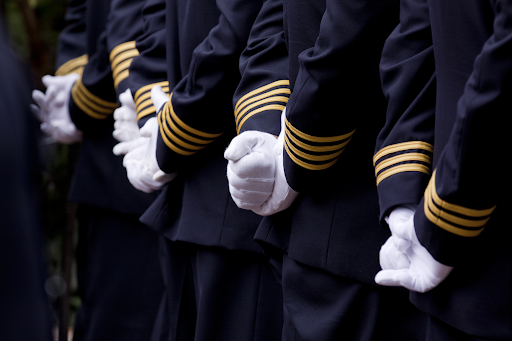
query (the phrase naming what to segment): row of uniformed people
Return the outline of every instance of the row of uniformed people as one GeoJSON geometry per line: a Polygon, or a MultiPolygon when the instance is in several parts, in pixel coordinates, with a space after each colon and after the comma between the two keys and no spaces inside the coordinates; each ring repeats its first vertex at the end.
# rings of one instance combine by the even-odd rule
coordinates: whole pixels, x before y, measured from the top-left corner
{"type": "Polygon", "coordinates": [[[126,89],[126,71],[112,68],[109,56],[120,50],[133,58],[135,50],[123,44],[133,40],[142,33],[141,11],[144,1],[101,1],[73,0],[68,3],[67,15],[68,27],[59,35],[55,77],[45,76],[43,81],[47,87],[46,94],[34,92],[33,98],[39,105],[39,115],[44,122],[41,127],[59,142],[68,143],[81,141],[80,150],[69,195],[69,200],[79,203],[79,238],[76,252],[78,287],[81,305],[77,313],[73,340],[149,340],[160,303],[164,298],[164,287],[159,264],[158,235],[140,223],[139,218],[155,198],[156,194],[146,194],[134,189],[127,180],[121,158],[112,155],[112,148],[117,142],[112,135],[114,120],[112,114],[117,107],[118,96],[126,89]]]}
{"type": "MultiPolygon", "coordinates": [[[[175,339],[279,339],[282,330],[282,339],[424,339],[426,318],[409,303],[407,291],[375,286],[374,277],[380,268],[377,255],[382,244],[381,265],[385,270],[376,278],[380,284],[401,285],[416,291],[432,289],[410,279],[412,274],[424,281],[421,263],[433,268],[436,285],[451,272],[453,252],[439,247],[449,239],[463,252],[467,238],[460,242],[454,237],[466,223],[479,233],[491,210],[470,210],[448,205],[443,208],[456,214],[455,218],[435,208],[447,203],[427,187],[427,219],[423,232],[416,236],[411,218],[430,177],[433,136],[449,136],[455,115],[437,113],[440,132],[434,135],[433,105],[444,97],[456,102],[464,88],[436,96],[434,58],[429,44],[428,9],[421,1],[402,1],[400,24],[384,46],[384,41],[399,20],[398,1],[283,1],[165,1],[147,0],[142,11],[143,29],[131,37],[128,28],[105,33],[116,45],[110,45],[87,74],[72,87],[71,117],[83,101],[90,112],[72,120],[83,133],[83,142],[99,133],[115,105],[106,95],[125,81],[133,96],[118,97],[123,105],[116,113],[117,154],[127,153],[123,161],[131,184],[147,193],[161,188],[166,181],[170,181],[141,219],[163,236],[160,245],[166,299],[159,312],[153,336],[175,339]],[[378,195],[371,160],[377,134],[384,124],[375,157],[378,195]],[[382,95],[378,63],[385,46],[381,67],[382,81],[388,102],[386,122],[386,98],[382,95]],[[111,84],[108,90],[99,85],[103,66],[111,84]],[[388,220],[393,236],[379,225],[379,199],[381,221],[388,220]],[[281,286],[276,285],[267,265],[268,259],[281,286]],[[223,155],[228,161],[229,196],[223,155]],[[260,219],[254,213],[237,209],[236,205],[268,217],[260,219]],[[143,125],[139,137],[134,117],[143,125]],[[252,241],[254,235],[266,254],[252,241]],[[111,66],[104,58],[111,52],[111,66]],[[448,229],[446,221],[459,225],[448,229]],[[239,133],[225,152],[230,140],[239,133]]],[[[486,338],[498,329],[500,337],[507,337],[506,305],[491,300],[499,312],[485,321],[497,325],[489,330],[472,321],[478,307],[468,307],[461,318],[454,311],[458,308],[419,303],[447,287],[449,280],[427,294],[418,294],[415,303],[426,312],[466,333],[486,338]]],[[[480,16],[491,23],[495,16],[475,5],[466,17],[480,16]]],[[[127,1],[112,1],[111,11],[122,19],[127,1]]],[[[489,295],[481,293],[486,300],[508,292],[502,288],[489,295]]],[[[429,319],[429,337],[434,337],[436,318],[429,319]]],[[[456,297],[457,285],[438,297],[456,297]]],[[[469,71],[480,44],[473,55],[465,56],[469,71]]],[[[493,285],[506,286],[507,280],[492,280],[493,285]]],[[[487,201],[498,197],[495,188],[487,201]]],[[[448,84],[455,76],[447,73],[448,84]]]]}
{"type": "MultiPolygon", "coordinates": [[[[130,182],[147,193],[163,186],[152,178],[154,172],[179,173],[141,219],[167,239],[160,245],[168,305],[159,312],[152,337],[178,339],[280,339],[326,339],[345,337],[356,339],[422,339],[424,319],[407,301],[407,292],[377,287],[372,281],[378,267],[377,259],[365,246],[376,253],[388,235],[366,211],[372,197],[374,212],[378,212],[372,171],[353,168],[346,175],[356,175],[352,191],[336,200],[338,188],[330,195],[327,188],[317,188],[325,202],[320,205],[327,213],[324,221],[316,221],[319,207],[311,203],[319,198],[313,187],[309,200],[304,194],[301,207],[290,210],[283,216],[263,220],[253,213],[238,209],[230,198],[225,173],[224,149],[237,133],[259,131],[278,135],[281,129],[281,115],[299,71],[298,54],[315,44],[316,36],[322,34],[320,23],[323,17],[341,13],[336,3],[319,4],[310,2],[297,7],[285,2],[289,20],[283,27],[283,4],[278,1],[255,1],[244,6],[232,1],[183,1],[169,2],[147,1],[143,11],[144,32],[139,36],[132,57],[127,42],[108,48],[109,32],[105,33],[102,56],[90,57],[81,79],[75,82],[71,91],[70,114],[85,140],[96,135],[114,108],[112,95],[123,65],[129,64],[127,81],[134,96],[133,102],[117,93],[123,106],[118,110],[115,135],[124,142],[116,147],[116,154],[129,152],[124,160],[130,182]],[[132,139],[128,129],[134,120],[127,114],[134,109],[146,137],[132,139]],[[255,233],[261,236],[282,287],[275,281],[268,265],[269,260],[253,240],[255,233]],[[170,101],[155,89],[150,93],[153,84],[163,86],[165,92],[173,91],[170,101]],[[110,75],[106,55],[111,54],[110,75]],[[301,39],[297,41],[287,39],[290,34],[301,39]],[[165,5],[165,28],[161,13],[165,5]],[[232,121],[233,105],[236,123],[232,121]],[[310,234],[312,222],[316,231],[310,234]]],[[[372,9],[373,17],[354,26],[339,27],[335,18],[323,32],[323,39],[329,39],[333,30],[350,30],[354,33],[343,41],[332,41],[328,48],[359,61],[363,71],[371,60],[374,66],[364,78],[352,65],[353,79],[366,87],[373,82],[373,97],[378,88],[377,61],[386,33],[373,37],[372,23],[384,24],[390,31],[396,20],[396,2],[372,9]],[[366,50],[350,46],[362,28],[368,35],[362,37],[366,50]]],[[[330,89],[337,77],[336,54],[326,53],[329,70],[321,70],[320,84],[335,95],[340,89],[330,89]]],[[[333,139],[320,148],[336,152],[351,136],[333,139]]],[[[101,297],[89,296],[99,310],[105,302],[101,297]]],[[[369,154],[374,145],[368,139],[361,148],[369,154]]],[[[384,108],[384,98],[366,104],[384,108]]],[[[363,154],[353,153],[355,164],[363,162],[363,154]]],[[[297,137],[308,142],[308,135],[300,133],[297,137]]],[[[366,134],[376,133],[378,122],[366,134]]],[[[332,103],[324,102],[325,114],[332,103]]],[[[117,268],[112,263],[109,270],[115,273],[117,268]]],[[[354,129],[329,125],[334,129],[354,129]]],[[[378,110],[366,110],[377,116],[378,110]]],[[[359,104],[352,94],[348,98],[359,104]]],[[[317,170],[326,169],[321,162],[317,170]]],[[[346,119],[353,124],[354,116],[346,119]]]]}

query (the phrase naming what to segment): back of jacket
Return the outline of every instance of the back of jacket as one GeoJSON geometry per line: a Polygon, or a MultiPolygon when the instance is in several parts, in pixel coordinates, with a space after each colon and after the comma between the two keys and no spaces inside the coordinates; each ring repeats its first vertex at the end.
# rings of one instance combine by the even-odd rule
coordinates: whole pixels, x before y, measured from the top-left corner
{"type": "MultiPolygon", "coordinates": [[[[512,201],[509,194],[511,186],[499,144],[493,144],[490,149],[472,148],[470,161],[462,159],[463,164],[457,167],[468,167],[466,174],[485,174],[485,178],[462,186],[482,200],[495,203],[496,208],[482,233],[474,238],[462,238],[467,245],[461,248],[457,237],[438,227],[437,238],[447,244],[447,248],[439,254],[450,260],[457,259],[452,273],[435,289],[424,294],[413,293],[412,300],[419,308],[466,332],[480,337],[501,340],[512,339],[512,251],[507,242],[512,237],[506,212],[512,201]]],[[[499,45],[509,44],[510,34],[501,28],[511,24],[504,20],[510,20],[510,2],[474,0],[466,1],[462,7],[458,1],[428,0],[437,83],[437,90],[435,114],[435,136],[433,160],[433,169],[439,166],[440,158],[454,128],[454,122],[468,111],[471,115],[475,107],[489,113],[487,120],[482,120],[474,141],[505,141],[507,118],[503,116],[501,121],[497,120],[497,115],[503,108],[493,108],[485,103],[499,102],[500,95],[510,93],[510,75],[496,70],[505,69],[510,59],[499,54],[499,45]],[[475,79],[480,83],[475,86],[479,92],[476,96],[467,94],[475,79]]],[[[438,187],[439,197],[466,207],[478,207],[479,202],[468,196],[444,198],[442,191],[447,191],[442,187],[438,187]]],[[[444,172],[456,172],[456,168],[444,172]]],[[[443,176],[437,175],[439,183],[443,176]]]]}
{"type": "Polygon", "coordinates": [[[386,103],[380,87],[379,62],[381,51],[385,40],[398,21],[398,1],[296,1],[286,0],[284,4],[285,18],[285,35],[289,52],[291,96],[286,107],[287,113],[284,166],[289,185],[301,194],[291,208],[264,221],[257,238],[287,251],[290,257],[300,262],[343,276],[370,283],[380,268],[376,254],[389,235],[388,231],[379,225],[377,195],[372,165],[373,147],[377,134],[384,122],[386,103]]]}

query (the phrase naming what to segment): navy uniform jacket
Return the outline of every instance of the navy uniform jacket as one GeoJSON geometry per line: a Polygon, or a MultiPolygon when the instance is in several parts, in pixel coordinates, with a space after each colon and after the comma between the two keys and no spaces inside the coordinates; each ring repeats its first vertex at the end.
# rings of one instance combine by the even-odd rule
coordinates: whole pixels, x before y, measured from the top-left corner
{"type": "MultiPolygon", "coordinates": [[[[418,87],[407,95],[412,111],[393,105],[388,111],[388,117],[395,117],[395,122],[381,135],[377,163],[398,156],[389,152],[393,146],[411,142],[425,146],[433,141],[433,160],[423,158],[426,146],[416,153],[423,162],[413,159],[406,150],[404,164],[414,165],[406,181],[400,171],[382,180],[379,191],[385,199],[391,198],[395,205],[411,203],[418,205],[415,217],[416,232],[420,241],[439,262],[455,267],[452,273],[436,288],[424,294],[413,293],[411,299],[420,309],[471,335],[486,339],[507,340],[512,339],[512,252],[508,244],[511,234],[505,210],[510,204],[511,183],[505,173],[507,169],[503,155],[505,144],[508,109],[510,105],[509,93],[512,89],[512,1],[468,1],[462,6],[454,1],[410,1],[402,10],[402,27],[395,30],[388,40],[383,60],[383,70],[384,88],[391,94],[399,97],[408,92],[416,70],[429,70],[419,76],[418,87]],[[414,199],[396,194],[386,185],[388,181],[396,181],[395,192],[416,192],[414,199]],[[420,163],[433,171],[429,181],[419,169],[420,163]],[[436,90],[429,83],[433,76],[436,81],[436,90]],[[423,199],[416,193],[424,191],[423,199]]],[[[391,161],[388,166],[396,168],[396,162],[391,161]]]]}
{"type": "Polygon", "coordinates": [[[4,31],[4,22],[0,17],[0,106],[0,118],[2,122],[0,129],[0,215],[2,219],[0,226],[0,271],[2,278],[0,285],[0,339],[25,341],[34,340],[51,340],[52,316],[47,295],[44,289],[44,281],[47,275],[44,259],[43,242],[37,200],[38,180],[40,167],[37,163],[37,150],[36,125],[31,121],[32,117],[29,106],[31,102],[28,66],[24,69],[7,43],[7,37],[4,31]]]}
{"type": "Polygon", "coordinates": [[[141,9],[144,3],[140,0],[121,0],[105,1],[87,0],[86,5],[86,34],[88,62],[85,66],[82,77],[75,83],[71,92],[70,107],[70,114],[74,123],[84,132],[84,136],[70,192],[70,200],[77,202],[115,210],[122,213],[135,214],[142,214],[156,196],[145,194],[135,189],[126,179],[126,171],[122,165],[122,157],[112,155],[112,148],[118,142],[112,137],[113,125],[112,113],[117,107],[117,96],[127,88],[128,69],[133,57],[138,54],[134,41],[142,32],[142,22],[141,9]]]}
{"type": "Polygon", "coordinates": [[[244,250],[262,253],[260,249],[252,239],[261,218],[251,212],[239,209],[231,199],[225,174],[227,161],[223,158],[223,151],[237,132],[233,121],[232,98],[240,79],[238,67],[240,55],[246,46],[251,28],[264,2],[260,0],[228,1],[222,0],[210,1],[167,2],[167,42],[168,56],[179,46],[180,58],[168,58],[168,81],[177,76],[183,77],[172,90],[171,99],[158,114],[160,131],[157,148],[157,159],[162,170],[168,173],[178,170],[184,181],[181,211],[167,235],[172,239],[208,246],[219,246],[234,250],[244,250]],[[188,41],[192,37],[198,37],[197,28],[214,21],[200,42],[195,46],[188,41]]]}
{"type": "Polygon", "coordinates": [[[284,166],[289,185],[301,194],[291,208],[263,221],[255,237],[261,242],[287,251],[290,258],[300,262],[335,274],[373,284],[373,277],[380,268],[376,254],[390,233],[379,225],[377,195],[371,161],[376,135],[384,123],[385,113],[385,99],[381,91],[378,65],[384,41],[398,21],[398,1],[334,1],[314,1],[284,2],[286,42],[288,46],[291,94],[287,105],[284,166]]]}

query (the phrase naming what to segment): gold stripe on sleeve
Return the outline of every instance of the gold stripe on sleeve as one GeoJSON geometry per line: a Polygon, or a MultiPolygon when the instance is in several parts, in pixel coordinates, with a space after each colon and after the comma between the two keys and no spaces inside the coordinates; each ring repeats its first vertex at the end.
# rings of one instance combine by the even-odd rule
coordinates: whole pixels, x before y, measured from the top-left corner
{"type": "Polygon", "coordinates": [[[396,144],[390,145],[382,149],[374,155],[373,162],[374,166],[379,159],[386,155],[391,154],[397,152],[404,151],[412,149],[420,149],[428,151],[433,153],[433,146],[427,142],[419,141],[411,141],[407,142],[404,142],[396,144]]]}
{"type": "Polygon", "coordinates": [[[219,133],[215,134],[203,132],[191,127],[184,122],[178,117],[174,111],[172,104],[172,93],[168,102],[168,104],[171,116],[178,126],[183,130],[198,136],[200,136],[208,139],[212,139],[218,137],[224,133],[219,133]]]}
{"type": "Polygon", "coordinates": [[[328,163],[319,165],[310,164],[302,161],[295,156],[293,154],[288,145],[286,141],[285,140],[284,146],[288,156],[292,159],[293,162],[302,167],[306,169],[313,170],[323,170],[328,168],[335,164],[338,161],[339,157],[334,160],[328,163]]]}
{"type": "Polygon", "coordinates": [[[254,115],[264,111],[275,110],[283,111],[285,107],[285,105],[273,104],[271,105],[267,105],[265,106],[252,111],[248,114],[238,123],[237,134],[239,134],[241,129],[243,125],[248,119],[254,115]]]}
{"type": "MultiPolygon", "coordinates": [[[[235,112],[238,112],[239,106],[248,98],[255,95],[256,94],[261,93],[272,88],[280,86],[289,86],[289,80],[280,80],[269,84],[256,89],[248,93],[242,97],[238,100],[236,105],[235,106],[235,112]]],[[[290,93],[290,90],[286,88],[283,88],[283,93],[290,93]]]]}
{"type": "Polygon", "coordinates": [[[85,54],[81,56],[70,60],[60,66],[55,73],[56,76],[64,76],[73,72],[80,73],[80,68],[83,68],[88,62],[88,55],[85,54]]]}
{"type": "Polygon", "coordinates": [[[488,209],[472,209],[449,203],[441,199],[438,195],[436,190],[435,179],[436,173],[435,171],[425,191],[424,206],[424,211],[426,216],[432,223],[449,232],[464,237],[474,237],[479,235],[483,230],[485,225],[490,218],[490,214],[492,213],[496,206],[488,209]],[[475,219],[466,219],[452,214],[446,211],[446,210],[468,217],[477,218],[475,219]],[[473,228],[481,228],[476,230],[465,229],[458,226],[473,228]],[[460,226],[452,225],[456,224],[460,226]]]}
{"type": "Polygon", "coordinates": [[[110,58],[108,58],[112,61],[119,53],[129,50],[134,49],[136,49],[136,46],[135,41],[131,41],[120,44],[113,49],[112,50],[110,54],[110,58]]]}
{"type": "Polygon", "coordinates": [[[348,133],[342,135],[329,137],[320,137],[314,136],[304,133],[291,125],[291,124],[286,117],[285,120],[286,127],[296,135],[305,140],[307,140],[312,142],[321,143],[338,142],[345,139],[350,137],[354,134],[355,130],[355,129],[352,131],[348,133]]]}
{"type": "Polygon", "coordinates": [[[424,173],[430,176],[431,172],[430,168],[422,164],[414,163],[406,163],[408,164],[404,164],[396,166],[385,171],[384,171],[377,176],[377,180],[376,181],[378,186],[384,179],[385,179],[395,174],[401,173],[404,172],[419,172],[424,173]]]}

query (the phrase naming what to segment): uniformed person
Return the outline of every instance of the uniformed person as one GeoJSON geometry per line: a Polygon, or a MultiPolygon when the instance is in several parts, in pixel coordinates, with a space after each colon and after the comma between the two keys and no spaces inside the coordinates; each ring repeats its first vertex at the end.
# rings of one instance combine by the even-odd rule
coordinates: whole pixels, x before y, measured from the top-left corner
{"type": "MultiPolygon", "coordinates": [[[[158,169],[170,174],[177,171],[176,181],[184,181],[183,195],[180,203],[160,197],[141,219],[149,224],[163,224],[162,232],[170,239],[167,265],[170,277],[176,286],[170,294],[170,309],[176,311],[170,315],[170,328],[175,339],[215,340],[278,339],[281,333],[282,319],[281,292],[268,265],[268,261],[252,238],[260,220],[255,214],[238,209],[229,196],[225,175],[224,149],[236,132],[232,119],[232,98],[239,81],[238,60],[247,43],[252,25],[261,9],[270,5],[271,1],[168,1],[166,5],[168,81],[172,92],[170,100],[153,88],[153,100],[158,112],[158,138],[154,163],[158,160],[158,169]],[[177,216],[166,215],[171,205],[181,205],[177,216]],[[179,251],[188,260],[185,264],[172,257],[172,253],[179,251]],[[175,76],[181,77],[178,82],[170,86],[175,76]]],[[[149,176],[144,182],[151,183],[149,176]]]]}
{"type": "MultiPolygon", "coordinates": [[[[285,23],[284,28],[289,57],[289,77],[291,92],[282,121],[278,141],[265,137],[241,158],[237,154],[246,147],[254,132],[246,131],[233,140],[226,153],[231,193],[238,205],[263,215],[281,212],[263,220],[256,233],[256,238],[270,256],[276,274],[282,285],[284,304],[283,340],[421,340],[425,334],[426,317],[409,304],[407,292],[376,287],[373,278],[380,268],[374,255],[390,234],[379,225],[377,195],[371,163],[374,142],[385,118],[385,99],[381,94],[378,68],[381,50],[385,40],[398,20],[398,1],[329,1],[324,2],[312,1],[284,2],[285,23]]],[[[242,110],[237,118],[241,123],[244,114],[242,110]]],[[[275,135],[275,131],[264,131],[275,135]]]]}
{"type": "Polygon", "coordinates": [[[379,136],[375,161],[382,217],[389,215],[389,225],[395,241],[387,251],[381,252],[381,260],[398,250],[406,255],[411,264],[385,267],[375,280],[384,285],[401,285],[413,290],[411,300],[417,307],[430,315],[426,340],[508,340],[512,338],[511,301],[511,253],[508,243],[510,232],[505,226],[507,221],[506,208],[510,201],[510,185],[504,153],[509,102],[508,94],[512,88],[512,33],[510,23],[512,19],[512,1],[468,1],[462,7],[454,1],[408,1],[403,3],[400,24],[386,41],[381,64],[384,90],[389,98],[388,119],[385,127],[379,136]]]}
{"type": "MultiPolygon", "coordinates": [[[[138,53],[133,42],[142,32],[141,8],[145,1],[126,0],[100,1],[87,0],[84,5],[85,39],[70,38],[65,30],[60,36],[62,51],[58,56],[56,75],[63,77],[46,78],[48,87],[46,101],[40,101],[42,109],[46,105],[49,112],[46,128],[58,141],[62,135],[66,140],[60,142],[83,140],[68,200],[79,202],[79,243],[77,247],[79,290],[82,303],[77,315],[74,340],[149,340],[163,291],[163,285],[159,265],[157,249],[157,235],[138,221],[139,217],[154,199],[155,195],[148,195],[134,189],[127,181],[121,158],[112,155],[112,147],[118,142],[112,137],[113,127],[112,113],[117,107],[118,96],[127,89],[128,66],[138,53]],[[61,97],[52,102],[49,92],[52,86],[60,88],[61,97]],[[74,59],[60,57],[74,51],[68,45],[74,43],[81,52],[76,54],[74,59]],[[64,119],[65,134],[56,134],[62,126],[64,119]],[[61,121],[52,120],[52,116],[59,113],[61,121]],[[65,102],[57,102],[64,96],[65,102]],[[81,76],[72,74],[78,71],[81,76]]],[[[70,3],[71,11],[75,3],[70,3]]]]}
{"type": "Polygon", "coordinates": [[[39,340],[50,341],[52,321],[49,303],[44,284],[46,273],[37,198],[38,169],[36,131],[31,119],[29,73],[15,56],[7,42],[8,38],[5,31],[5,24],[0,16],[0,103],[1,107],[0,116],[2,123],[0,127],[0,215],[2,219],[0,226],[0,271],[2,278],[0,282],[0,339],[26,341],[39,340]]]}

